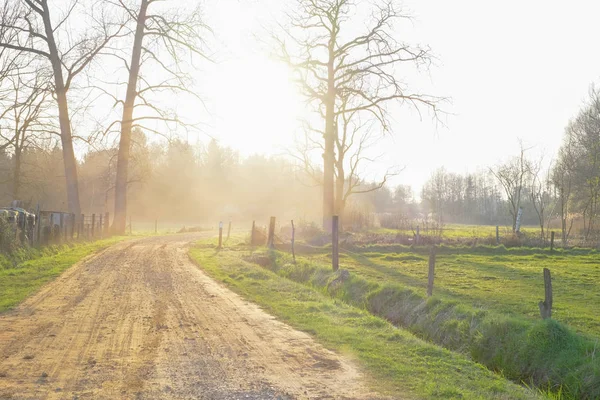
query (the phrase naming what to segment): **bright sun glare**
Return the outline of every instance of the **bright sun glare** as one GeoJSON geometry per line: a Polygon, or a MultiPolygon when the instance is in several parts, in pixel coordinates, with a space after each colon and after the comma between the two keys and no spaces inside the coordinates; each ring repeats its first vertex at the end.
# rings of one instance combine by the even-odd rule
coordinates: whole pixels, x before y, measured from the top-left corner
{"type": "Polygon", "coordinates": [[[284,65],[257,55],[228,61],[218,66],[210,83],[214,104],[214,126],[215,136],[225,144],[231,145],[241,150],[243,154],[260,153],[272,154],[278,152],[290,142],[304,108],[301,98],[291,80],[291,71],[284,65]]]}

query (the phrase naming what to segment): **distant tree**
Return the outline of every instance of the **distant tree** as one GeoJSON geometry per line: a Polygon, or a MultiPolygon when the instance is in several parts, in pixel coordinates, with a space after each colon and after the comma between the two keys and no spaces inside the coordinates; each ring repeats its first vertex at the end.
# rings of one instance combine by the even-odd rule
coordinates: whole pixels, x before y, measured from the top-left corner
{"type": "Polygon", "coordinates": [[[570,134],[570,124],[567,128],[563,144],[559,150],[557,160],[551,172],[552,183],[557,192],[557,200],[561,222],[561,236],[563,245],[566,245],[574,222],[573,213],[573,192],[575,184],[575,165],[573,136],[570,134]]]}
{"type": "MultiPolygon", "coordinates": [[[[582,215],[584,236],[587,240],[593,234],[597,233],[597,220],[599,216],[600,194],[600,91],[592,85],[589,92],[589,97],[577,115],[568,125],[565,131],[565,138],[559,153],[559,159],[554,176],[560,193],[563,206],[562,217],[564,221],[571,212],[577,212],[582,215]]],[[[565,221],[563,231],[567,230],[565,221]]]]}
{"type": "Polygon", "coordinates": [[[50,91],[43,86],[43,79],[38,72],[27,73],[23,71],[6,79],[12,89],[13,98],[11,103],[6,105],[4,118],[0,120],[4,123],[0,123],[0,136],[12,151],[12,199],[21,199],[21,190],[24,178],[22,169],[23,155],[27,148],[33,148],[37,146],[39,141],[53,134],[54,125],[52,115],[49,111],[50,105],[50,91]]]}
{"type": "Polygon", "coordinates": [[[315,105],[324,121],[322,133],[323,161],[323,226],[328,229],[336,206],[336,145],[339,141],[340,120],[350,115],[364,114],[372,117],[384,131],[389,129],[387,104],[391,102],[408,103],[417,107],[424,106],[436,112],[440,98],[409,91],[406,84],[397,75],[398,65],[411,64],[418,67],[430,65],[431,57],[429,49],[400,42],[395,39],[394,26],[407,16],[400,11],[392,0],[380,0],[368,3],[351,0],[297,0],[297,11],[291,13],[289,24],[276,39],[279,56],[297,72],[298,83],[304,95],[315,105]],[[365,26],[364,32],[356,34],[352,26],[365,26]],[[360,20],[360,25],[351,23],[360,20]]]}
{"type": "Polygon", "coordinates": [[[512,219],[512,230],[516,233],[517,223],[517,215],[522,203],[523,190],[528,179],[527,178],[531,171],[531,162],[526,158],[526,150],[521,142],[519,156],[513,158],[505,163],[489,169],[497,179],[504,191],[508,202],[508,209],[512,219]]]}
{"type": "Polygon", "coordinates": [[[543,158],[535,162],[531,162],[529,191],[531,203],[537,215],[539,222],[541,239],[546,242],[546,233],[550,220],[554,214],[554,208],[556,204],[551,194],[551,168],[544,171],[542,170],[543,164],[543,158]]]}

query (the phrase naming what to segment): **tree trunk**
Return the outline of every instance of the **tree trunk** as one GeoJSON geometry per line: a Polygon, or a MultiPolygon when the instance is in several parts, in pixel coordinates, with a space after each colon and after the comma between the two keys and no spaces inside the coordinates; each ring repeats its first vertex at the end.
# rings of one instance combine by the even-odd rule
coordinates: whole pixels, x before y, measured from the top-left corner
{"type": "Polygon", "coordinates": [[[78,185],[77,163],[75,157],[72,139],[72,134],[66,92],[62,72],[62,63],[57,48],[51,23],[49,8],[46,0],[41,3],[43,10],[43,19],[50,57],[55,83],[55,91],[58,107],[60,132],[66,183],[68,211],[77,215],[81,213],[78,185]]]}
{"type": "Polygon", "coordinates": [[[331,232],[332,217],[334,210],[334,172],[335,156],[334,152],[335,138],[335,95],[334,54],[334,45],[335,41],[333,36],[329,43],[328,80],[328,84],[327,95],[325,100],[326,112],[325,143],[323,156],[324,160],[323,197],[323,229],[328,232],[331,232]]]}
{"type": "Polygon", "coordinates": [[[142,0],[138,16],[129,74],[129,78],[121,123],[121,131],[118,154],[115,191],[115,211],[112,229],[115,234],[124,234],[126,227],[127,203],[128,171],[131,146],[131,137],[133,121],[133,113],[137,92],[136,90],[140,67],[140,63],[146,16],[148,5],[148,0],[142,0]]]}
{"type": "Polygon", "coordinates": [[[338,214],[339,222],[339,229],[343,231],[343,215],[345,207],[344,191],[345,183],[345,174],[344,169],[342,163],[337,163],[337,175],[335,184],[336,188],[335,197],[335,207],[334,211],[337,216],[338,214]]]}

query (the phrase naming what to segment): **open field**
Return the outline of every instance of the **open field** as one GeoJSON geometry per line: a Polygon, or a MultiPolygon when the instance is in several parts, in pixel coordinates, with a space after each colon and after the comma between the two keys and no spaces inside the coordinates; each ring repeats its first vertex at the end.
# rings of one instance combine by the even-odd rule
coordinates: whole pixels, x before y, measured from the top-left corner
{"type": "MultiPolygon", "coordinates": [[[[490,225],[447,224],[443,226],[441,238],[446,239],[473,239],[496,238],[496,226],[490,225]]],[[[416,224],[413,229],[396,229],[380,228],[372,230],[373,233],[386,234],[393,234],[412,235],[416,233],[416,224]]],[[[539,227],[533,226],[523,226],[520,231],[529,236],[534,237],[538,235],[540,231],[539,227]]],[[[499,225],[499,233],[500,237],[512,236],[512,227],[499,225]]],[[[435,235],[434,230],[421,226],[419,231],[423,235],[435,235]]]]}
{"type": "Polygon", "coordinates": [[[516,382],[536,386],[561,398],[597,398],[600,394],[600,358],[596,357],[599,347],[598,326],[599,296],[593,285],[600,277],[596,260],[598,251],[588,249],[554,250],[519,247],[513,248],[482,246],[439,246],[437,252],[436,275],[434,297],[426,298],[427,270],[429,247],[415,247],[389,244],[353,245],[341,250],[340,259],[341,268],[349,271],[351,276],[332,291],[329,285],[340,278],[340,274],[331,272],[330,246],[318,247],[297,243],[297,264],[293,265],[288,245],[279,245],[280,252],[232,244],[225,248],[239,260],[256,263],[280,276],[313,288],[345,303],[370,312],[408,330],[427,341],[465,355],[516,382]],[[544,298],[542,270],[545,266],[552,271],[554,294],[553,320],[542,321],[539,314],[538,302],[544,298]]]}
{"type": "MultiPolygon", "coordinates": [[[[593,250],[556,251],[552,253],[548,250],[518,249],[504,251],[484,248],[479,250],[442,248],[436,258],[435,295],[445,299],[467,304],[476,308],[483,308],[511,316],[526,317],[535,320],[540,318],[538,302],[544,299],[543,268],[549,268],[552,274],[554,294],[553,318],[587,334],[600,336],[600,293],[596,284],[600,281],[600,254],[593,250]]],[[[407,247],[385,247],[378,251],[374,247],[363,251],[343,251],[341,257],[342,267],[373,281],[381,283],[393,282],[425,293],[427,285],[428,261],[427,249],[423,248],[415,251],[407,247]]],[[[326,266],[330,263],[329,252],[324,249],[320,254],[311,254],[307,260],[326,266]]]]}
{"type": "MultiPolygon", "coordinates": [[[[529,399],[536,398],[539,394],[510,382],[462,355],[426,342],[363,309],[331,297],[319,287],[296,282],[283,276],[287,273],[292,274],[293,267],[286,267],[286,271],[271,271],[258,265],[252,261],[250,248],[233,243],[222,251],[216,251],[213,240],[203,242],[190,250],[190,255],[210,276],[223,282],[248,299],[255,302],[294,327],[310,333],[327,346],[347,354],[356,359],[366,371],[371,386],[389,395],[408,392],[409,397],[422,398],[511,399],[525,398],[529,399]]],[[[302,268],[297,268],[298,274],[302,274],[302,268]]],[[[260,251],[254,256],[262,257],[260,251]]]]}

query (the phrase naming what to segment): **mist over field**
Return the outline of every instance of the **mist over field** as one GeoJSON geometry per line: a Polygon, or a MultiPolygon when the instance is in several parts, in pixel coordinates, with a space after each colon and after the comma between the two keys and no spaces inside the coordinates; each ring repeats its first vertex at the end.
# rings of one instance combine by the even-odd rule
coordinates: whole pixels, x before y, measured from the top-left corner
{"type": "Polygon", "coordinates": [[[446,399],[600,399],[598,256],[600,245],[600,55],[596,49],[598,4],[583,0],[566,3],[510,0],[497,5],[478,1],[358,0],[0,0],[0,398],[213,399],[446,399]]]}

